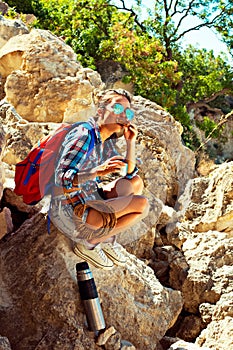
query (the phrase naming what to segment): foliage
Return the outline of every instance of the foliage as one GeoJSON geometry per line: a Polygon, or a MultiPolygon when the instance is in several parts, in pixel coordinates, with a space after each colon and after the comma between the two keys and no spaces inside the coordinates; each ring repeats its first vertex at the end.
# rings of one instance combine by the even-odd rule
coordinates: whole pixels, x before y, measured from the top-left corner
{"type": "Polygon", "coordinates": [[[191,46],[189,46],[186,50],[176,55],[176,58],[179,63],[179,68],[182,73],[182,82],[179,88],[179,93],[177,99],[177,104],[189,105],[196,102],[204,101],[208,102],[208,98],[213,97],[216,93],[233,90],[232,89],[233,70],[223,57],[219,56],[215,57],[212,51],[208,51],[204,49],[197,49],[191,46]]]}
{"type": "MultiPolygon", "coordinates": [[[[233,28],[232,20],[233,14],[233,0],[194,0],[190,1],[176,0],[156,0],[150,12],[150,17],[143,23],[144,29],[152,35],[160,39],[166,50],[166,58],[170,60],[173,58],[173,51],[185,36],[186,34],[200,29],[206,27],[217,30],[226,42],[233,48],[232,32],[233,28]]],[[[125,2],[122,0],[121,3],[125,2]]]]}
{"type": "Polygon", "coordinates": [[[18,13],[16,12],[15,8],[9,8],[6,15],[4,16],[10,19],[14,19],[18,17],[18,13]]]}
{"type": "Polygon", "coordinates": [[[197,126],[202,130],[205,132],[205,136],[206,138],[211,134],[212,137],[214,138],[218,138],[220,136],[220,132],[221,130],[217,128],[217,123],[216,123],[212,120],[209,117],[205,116],[202,122],[196,122],[197,126]]]}
{"type": "Polygon", "coordinates": [[[154,38],[150,38],[146,33],[137,33],[128,23],[128,27],[125,26],[126,17],[125,13],[120,16],[118,14],[118,20],[111,28],[109,34],[109,39],[102,41],[100,48],[101,56],[106,59],[110,59],[119,62],[124,66],[128,73],[125,78],[125,82],[129,81],[133,83],[135,88],[135,93],[147,98],[169,108],[175,101],[175,93],[171,86],[179,82],[180,74],[177,70],[177,63],[175,62],[163,60],[163,48],[158,40],[154,38]]]}
{"type": "MultiPolygon", "coordinates": [[[[185,127],[183,136],[187,140],[192,139],[192,144],[198,146],[197,140],[194,140],[193,129],[189,127],[194,121],[190,122],[189,114],[192,108],[196,105],[203,106],[207,105],[210,101],[215,99],[220,94],[232,91],[232,86],[233,72],[229,64],[228,65],[222,56],[215,57],[212,51],[200,50],[190,46],[181,53],[176,53],[176,58],[179,63],[179,69],[182,73],[180,85],[177,94],[176,104],[173,105],[170,109],[171,114],[175,116],[181,123],[185,127]]],[[[217,125],[212,121],[206,117],[202,123],[196,123],[196,126],[205,132],[206,138],[217,125]]],[[[223,128],[218,128],[212,133],[212,137],[219,137],[223,128]]]]}
{"type": "Polygon", "coordinates": [[[30,0],[5,0],[5,1],[10,7],[15,8],[15,9],[18,13],[22,13],[26,14],[29,13],[33,13],[34,9],[33,11],[32,1],[30,0]]]}

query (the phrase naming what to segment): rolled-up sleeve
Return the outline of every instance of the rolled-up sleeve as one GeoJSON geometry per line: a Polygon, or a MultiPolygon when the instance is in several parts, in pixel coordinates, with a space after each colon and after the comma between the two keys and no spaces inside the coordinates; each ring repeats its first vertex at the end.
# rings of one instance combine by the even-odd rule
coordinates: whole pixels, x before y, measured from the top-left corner
{"type": "Polygon", "coordinates": [[[114,156],[119,156],[119,153],[116,148],[116,140],[114,139],[110,139],[106,141],[105,140],[105,145],[103,155],[103,159],[106,160],[114,156]]]}
{"type": "Polygon", "coordinates": [[[91,139],[91,135],[87,128],[81,127],[83,126],[79,126],[71,130],[66,136],[61,148],[61,152],[59,155],[59,159],[55,171],[55,185],[64,187],[68,189],[72,188],[74,176],[82,169],[84,172],[83,165],[85,162],[87,157],[87,153],[90,146],[91,139]]]}

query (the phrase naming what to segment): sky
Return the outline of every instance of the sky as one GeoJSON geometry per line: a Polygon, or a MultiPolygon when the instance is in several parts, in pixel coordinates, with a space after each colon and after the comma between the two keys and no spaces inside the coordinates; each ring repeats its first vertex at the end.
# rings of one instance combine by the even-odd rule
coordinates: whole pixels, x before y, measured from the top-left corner
{"type": "MultiPolygon", "coordinates": [[[[233,61],[229,53],[226,45],[222,42],[219,34],[211,29],[207,28],[202,28],[202,29],[188,33],[184,36],[183,43],[184,46],[190,44],[198,48],[204,48],[208,50],[213,50],[215,57],[223,51],[227,56],[229,61],[233,61]]],[[[147,16],[146,8],[151,8],[155,0],[142,0],[142,5],[141,9],[142,9],[143,16],[147,16]]],[[[193,17],[188,19],[187,27],[190,27],[190,20],[192,25],[199,23],[195,17],[193,17]]],[[[130,7],[135,4],[134,0],[125,0],[125,6],[130,7]]],[[[122,5],[119,0],[114,0],[114,4],[122,5]]]]}
{"type": "MultiPolygon", "coordinates": [[[[215,30],[205,27],[207,28],[202,28],[198,30],[192,31],[184,36],[184,44],[190,44],[196,47],[200,48],[204,48],[208,50],[213,50],[215,54],[216,55],[217,55],[222,52],[227,53],[225,54],[229,55],[227,47],[227,45],[221,41],[221,36],[215,30]]],[[[191,26],[197,25],[201,22],[194,17],[188,20],[191,21],[191,26]]],[[[190,27],[190,24],[187,26],[190,27]]]]}

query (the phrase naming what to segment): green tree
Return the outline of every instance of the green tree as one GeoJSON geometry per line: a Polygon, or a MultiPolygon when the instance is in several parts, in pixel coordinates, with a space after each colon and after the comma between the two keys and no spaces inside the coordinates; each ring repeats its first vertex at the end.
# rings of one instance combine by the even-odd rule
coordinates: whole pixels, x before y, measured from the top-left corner
{"type": "Polygon", "coordinates": [[[129,18],[127,14],[117,14],[117,19],[110,29],[109,32],[109,38],[102,41],[99,49],[102,58],[116,61],[120,63],[124,66],[128,73],[124,80],[126,82],[133,82],[135,89],[135,93],[145,97],[162,105],[168,107],[174,104],[176,95],[174,90],[171,89],[172,85],[176,85],[180,79],[180,72],[177,71],[177,62],[168,61],[164,61],[164,49],[159,40],[155,38],[151,38],[148,34],[135,30],[133,26],[133,20],[129,18]]]}
{"type": "Polygon", "coordinates": [[[182,78],[178,88],[177,89],[177,98],[176,103],[186,105],[188,111],[197,103],[207,103],[211,96],[212,100],[220,94],[231,93],[232,91],[232,86],[233,72],[231,67],[223,57],[219,55],[220,56],[215,57],[213,51],[208,51],[204,49],[197,49],[189,45],[183,52],[176,54],[176,59],[179,63],[179,68],[182,73],[182,78]]]}
{"type": "MultiPolygon", "coordinates": [[[[200,29],[205,27],[214,29],[218,31],[229,46],[229,50],[233,48],[233,0],[189,0],[160,0],[154,1],[154,5],[151,9],[147,8],[148,14],[148,18],[139,22],[137,17],[141,14],[137,10],[142,6],[143,0],[135,0],[136,5],[131,8],[127,7],[124,0],[118,0],[119,6],[114,5],[119,9],[129,12],[136,20],[137,25],[139,25],[142,30],[159,39],[164,46],[166,51],[166,58],[169,60],[173,59],[173,50],[178,48],[176,46],[182,44],[182,40],[186,34],[200,29]]],[[[114,0],[111,2],[115,4],[114,0]]]]}
{"type": "MultiPolygon", "coordinates": [[[[203,116],[203,121],[197,122],[194,120],[190,121],[190,115],[193,110],[203,108],[207,110],[213,109],[210,105],[211,102],[214,106],[215,101],[219,96],[232,93],[232,87],[233,71],[231,67],[222,56],[215,57],[213,51],[209,51],[202,49],[197,49],[191,46],[190,46],[181,53],[176,54],[176,58],[179,63],[179,69],[182,73],[181,79],[176,91],[176,103],[169,108],[170,113],[180,121],[184,128],[183,136],[187,145],[192,148],[199,147],[199,143],[193,131],[193,126],[196,126],[205,132],[206,138],[210,133],[212,127],[213,129],[216,125],[214,121],[210,121],[208,116],[203,116]]],[[[220,137],[222,128],[212,133],[212,137],[220,137]]]]}

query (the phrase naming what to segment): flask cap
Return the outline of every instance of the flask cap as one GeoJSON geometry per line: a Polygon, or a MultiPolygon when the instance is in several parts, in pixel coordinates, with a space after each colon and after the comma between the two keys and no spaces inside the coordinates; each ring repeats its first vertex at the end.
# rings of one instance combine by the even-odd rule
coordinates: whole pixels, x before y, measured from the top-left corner
{"type": "Polygon", "coordinates": [[[83,262],[77,263],[76,266],[76,271],[78,272],[89,269],[89,266],[87,262],[85,261],[83,262]]]}

